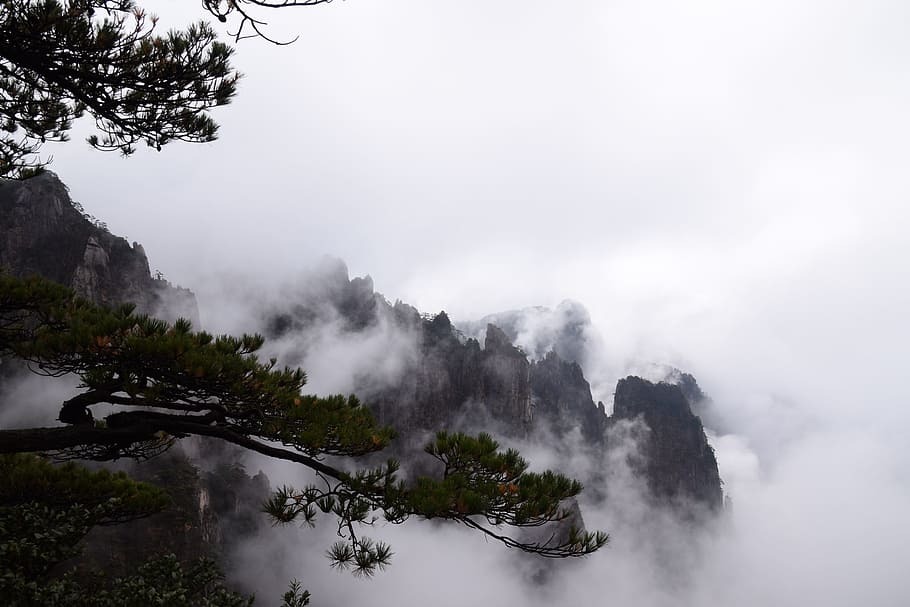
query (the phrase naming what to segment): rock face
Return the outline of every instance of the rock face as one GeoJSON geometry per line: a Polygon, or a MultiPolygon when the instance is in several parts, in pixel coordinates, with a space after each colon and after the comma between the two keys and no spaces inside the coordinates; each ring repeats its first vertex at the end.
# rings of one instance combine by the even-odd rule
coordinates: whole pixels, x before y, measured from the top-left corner
{"type": "Polygon", "coordinates": [[[264,313],[264,334],[270,338],[278,338],[316,324],[339,321],[344,331],[359,331],[376,323],[382,306],[387,304],[373,290],[373,283],[370,277],[349,279],[347,267],[341,260],[326,258],[321,265],[306,276],[306,289],[292,289],[282,295],[283,307],[268,307],[264,313]]]}
{"type": "Polygon", "coordinates": [[[603,443],[607,418],[603,402],[594,403],[590,387],[578,363],[565,361],[556,352],[551,351],[542,359],[531,364],[530,385],[534,398],[533,415],[536,422],[553,429],[559,434],[564,434],[576,427],[580,429],[586,440],[593,444],[603,443]]]}
{"type": "Polygon", "coordinates": [[[258,506],[270,493],[269,479],[261,472],[251,477],[237,463],[218,463],[210,470],[203,473],[178,445],[159,457],[148,462],[127,464],[126,470],[132,478],[151,483],[165,490],[171,498],[171,505],[165,510],[148,518],[112,526],[94,528],[84,542],[85,550],[78,560],[79,567],[87,571],[98,569],[104,570],[109,577],[128,575],[151,556],[172,553],[182,561],[192,561],[201,557],[216,558],[226,567],[233,549],[269,524],[258,506]]]}
{"type": "MultiPolygon", "coordinates": [[[[0,269],[19,276],[39,275],[65,285],[87,299],[106,306],[130,302],[141,312],[169,319],[184,317],[196,322],[199,314],[193,293],[150,275],[148,260],[140,244],[130,244],[85,217],[71,200],[66,188],[53,173],[47,172],[24,181],[0,181],[0,269]]],[[[163,456],[128,469],[131,475],[140,480],[150,481],[168,490],[174,505],[160,514],[124,525],[94,530],[86,545],[86,560],[113,575],[126,573],[151,555],[171,552],[184,561],[203,556],[219,556],[228,550],[231,542],[251,534],[256,521],[265,522],[257,504],[269,494],[268,480],[261,474],[251,478],[228,462],[204,474],[176,447],[163,456]]],[[[1,378],[9,379],[24,372],[17,361],[0,361],[1,378]]]]}
{"type": "Polygon", "coordinates": [[[525,355],[513,345],[503,332],[493,325],[488,325],[484,345],[480,377],[482,388],[481,399],[494,419],[503,420],[523,434],[531,420],[531,395],[529,377],[530,365],[525,355]]]}
{"type": "Polygon", "coordinates": [[[683,372],[675,368],[671,368],[663,381],[673,384],[678,385],[691,406],[693,412],[701,418],[707,427],[721,434],[726,434],[735,431],[724,418],[722,413],[711,398],[702,391],[696,380],[691,374],[683,372]]]}
{"type": "MultiPolygon", "coordinates": [[[[464,325],[478,337],[465,337],[443,312],[428,318],[404,303],[389,304],[361,279],[349,279],[344,264],[331,264],[315,286],[317,293],[324,283],[332,286],[320,295],[309,294],[276,314],[284,334],[324,318],[335,318],[350,332],[377,324],[382,318],[413,334],[417,355],[407,362],[399,380],[378,389],[367,376],[355,390],[382,423],[395,427],[400,434],[396,448],[406,465],[427,439],[428,433],[438,430],[486,431],[505,438],[553,441],[564,449],[579,448],[601,451],[612,448],[609,429],[620,421],[640,419],[649,429],[640,445],[643,464],[638,466],[656,502],[674,505],[693,505],[713,512],[721,506],[722,492],[716,461],[699,418],[693,414],[688,396],[701,402],[706,399],[692,376],[684,374],[679,384],[651,383],[633,376],[620,381],[615,392],[613,417],[606,414],[603,403],[595,403],[580,365],[551,349],[533,362],[506,331],[489,322],[481,334],[471,324],[464,325]],[[581,436],[581,445],[568,441],[571,433],[581,436]]],[[[559,344],[564,352],[581,352],[587,315],[577,304],[562,304],[566,309],[553,316],[535,308],[534,319],[547,318],[547,330],[539,333],[544,341],[559,344]]],[[[528,311],[503,315],[513,333],[527,324],[528,311]]],[[[269,328],[277,324],[266,318],[269,328]]]]}
{"type": "Polygon", "coordinates": [[[382,423],[394,426],[403,434],[406,443],[412,436],[419,440],[425,432],[449,428],[456,429],[481,423],[494,425],[501,434],[522,437],[527,436],[531,419],[531,399],[529,379],[530,365],[523,353],[512,345],[504,333],[491,325],[482,349],[475,339],[460,341],[447,315],[443,312],[431,319],[419,320],[416,326],[419,354],[397,384],[365,395],[366,400],[382,423]]]}
{"type": "Polygon", "coordinates": [[[113,526],[94,528],[86,538],[83,555],[78,559],[79,566],[87,570],[100,569],[114,577],[125,575],[133,571],[152,555],[173,553],[184,562],[204,557],[218,556],[221,537],[217,517],[211,505],[210,491],[200,476],[199,470],[189,461],[178,446],[151,462],[128,465],[127,470],[132,478],[154,484],[165,490],[171,498],[171,505],[165,510],[148,518],[113,526]]]}
{"type": "Polygon", "coordinates": [[[459,323],[459,328],[468,336],[480,336],[489,324],[497,326],[508,336],[509,340],[523,348],[534,361],[544,358],[551,350],[564,360],[582,363],[591,344],[591,320],[588,311],[579,303],[567,299],[553,309],[542,307],[534,307],[488,315],[477,321],[459,323]]]}
{"type": "Polygon", "coordinates": [[[23,181],[0,180],[0,267],[18,276],[39,275],[72,288],[78,294],[99,304],[110,305],[126,302],[135,303],[138,311],[167,319],[181,316],[197,322],[198,310],[193,293],[151,276],[146,254],[140,245],[115,236],[83,215],[71,199],[65,185],[50,171],[40,175],[23,181]]]}
{"type": "MultiPolygon", "coordinates": [[[[680,386],[663,382],[655,384],[637,377],[628,377],[618,382],[615,393],[613,420],[642,418],[651,431],[643,447],[644,461],[644,474],[654,496],[673,502],[693,502],[715,512],[722,507],[723,495],[714,451],[707,441],[700,418],[692,413],[689,402],[680,386]]],[[[690,374],[691,383],[689,387],[701,391],[690,374]]]]}

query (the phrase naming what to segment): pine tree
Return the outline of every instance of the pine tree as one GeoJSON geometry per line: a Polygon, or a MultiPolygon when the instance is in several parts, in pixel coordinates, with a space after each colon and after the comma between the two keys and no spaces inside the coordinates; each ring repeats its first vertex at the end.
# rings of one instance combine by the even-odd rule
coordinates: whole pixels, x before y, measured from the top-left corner
{"type": "MultiPolygon", "coordinates": [[[[0,5],[0,177],[25,178],[39,171],[49,162],[37,155],[47,141],[67,141],[73,122],[87,114],[93,118],[98,132],[87,139],[95,149],[132,154],[141,142],[157,149],[173,141],[210,142],[217,137],[218,126],[210,116],[211,109],[229,103],[235,94],[239,75],[230,64],[234,49],[216,40],[216,33],[204,20],[161,35],[156,32],[157,19],[132,0],[1,0],[0,5]]],[[[327,4],[332,0],[202,0],[202,10],[228,26],[228,34],[236,41],[252,37],[283,45],[297,40],[278,41],[268,35],[264,16],[274,10],[327,4]]]]}
{"type": "Polygon", "coordinates": [[[281,487],[265,506],[276,522],[313,521],[320,513],[334,515],[341,540],[328,551],[333,564],[369,575],[388,564],[392,553],[387,545],[359,535],[359,527],[382,519],[399,524],[414,516],[455,521],[517,549],[552,558],[584,556],[606,544],[607,535],[571,529],[565,539],[530,543],[514,539],[501,531],[501,526],[536,527],[569,517],[560,503],[579,494],[582,485],[555,472],[531,473],[516,450],[501,451],[491,436],[439,433],[425,451],[443,465],[441,478],[422,477],[407,485],[396,477],[400,465],[393,460],[374,468],[361,469],[331,465],[327,457],[342,461],[383,450],[395,434],[392,429],[378,426],[370,413],[354,396],[335,395],[323,397],[303,394],[306,376],[301,369],[280,368],[274,360],[260,361],[255,352],[264,344],[261,335],[219,336],[194,331],[185,319],[171,324],[134,313],[130,305],[108,310],[76,297],[68,289],[38,278],[20,279],[0,275],[0,356],[14,356],[28,362],[33,371],[48,376],[76,375],[81,381],[78,394],[62,403],[59,418],[67,426],[0,431],[0,453],[53,452],[57,457],[108,460],[124,457],[150,457],[168,448],[177,439],[188,436],[212,437],[273,457],[303,464],[316,474],[320,482],[303,488],[281,487]],[[91,410],[98,405],[117,405],[119,410],[97,420],[91,410]]]}
{"type": "Polygon", "coordinates": [[[204,9],[223,23],[233,20],[236,24],[236,30],[231,34],[236,41],[246,38],[261,38],[278,45],[286,45],[294,42],[297,38],[286,41],[279,41],[270,37],[264,29],[268,24],[263,18],[265,14],[280,9],[308,7],[329,3],[333,0],[201,0],[204,9]]]}
{"type": "Polygon", "coordinates": [[[0,568],[0,595],[4,604],[13,607],[40,605],[44,607],[116,607],[133,606],[190,607],[204,604],[213,607],[249,607],[253,600],[228,590],[221,583],[222,575],[213,562],[206,559],[184,566],[172,554],[152,558],[125,577],[108,580],[101,572],[76,570],[65,562],[81,553],[80,542],[93,527],[121,523],[155,514],[168,506],[169,497],[157,487],[131,480],[122,473],[111,473],[105,470],[91,472],[73,463],[57,466],[32,455],[1,455],[0,460],[0,568]]]}
{"type": "Polygon", "coordinates": [[[141,142],[158,149],[172,141],[203,142],[215,140],[218,127],[208,113],[211,109],[228,103],[235,94],[239,74],[229,65],[233,50],[217,40],[214,30],[203,21],[159,36],[155,31],[157,20],[129,0],[3,0],[0,4],[0,177],[27,177],[46,163],[36,156],[45,141],[66,141],[74,120],[88,113],[94,120],[98,132],[88,139],[96,149],[118,151],[128,156],[141,142]]]}

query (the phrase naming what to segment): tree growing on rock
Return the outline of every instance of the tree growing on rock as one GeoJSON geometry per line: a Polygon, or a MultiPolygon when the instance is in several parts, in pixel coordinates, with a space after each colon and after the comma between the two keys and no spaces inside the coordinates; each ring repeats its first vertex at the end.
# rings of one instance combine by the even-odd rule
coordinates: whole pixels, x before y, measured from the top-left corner
{"type": "Polygon", "coordinates": [[[587,556],[608,542],[606,534],[571,529],[566,536],[529,543],[514,539],[501,530],[501,526],[538,527],[570,516],[560,503],[582,491],[579,483],[554,472],[531,473],[516,450],[501,451],[493,438],[440,432],[425,450],[443,467],[439,477],[422,477],[406,484],[397,478],[398,463],[393,460],[371,469],[351,467],[351,458],[381,451],[395,435],[392,429],[379,426],[354,396],[319,397],[302,393],[307,378],[301,369],[279,368],[274,360],[260,361],[256,355],[264,340],[258,335],[218,336],[192,330],[187,320],[173,324],[134,314],[130,305],[108,310],[75,297],[68,289],[37,278],[23,280],[0,275],[0,356],[14,356],[26,361],[34,372],[49,376],[76,375],[81,381],[78,394],[62,403],[59,418],[66,426],[0,431],[0,453],[33,452],[52,453],[58,457],[100,460],[155,456],[183,436],[213,437],[272,457],[303,464],[317,475],[319,482],[299,489],[282,486],[268,502],[265,509],[277,522],[314,521],[320,513],[334,515],[341,540],[328,551],[333,564],[369,575],[388,564],[392,554],[388,545],[360,536],[359,528],[381,519],[400,524],[413,516],[455,521],[516,549],[552,558],[587,556]],[[115,411],[98,420],[92,411],[99,405],[115,405],[115,411]]]}
{"type": "Polygon", "coordinates": [[[0,455],[0,563],[0,593],[6,606],[21,607],[36,605],[60,607],[114,607],[135,606],[188,607],[205,604],[214,607],[249,607],[253,600],[225,588],[221,582],[222,576],[212,560],[206,559],[184,566],[171,554],[150,559],[127,576],[109,579],[100,572],[76,570],[70,560],[81,552],[80,543],[92,528],[122,523],[155,514],[168,505],[169,497],[156,487],[131,480],[122,473],[111,473],[105,470],[91,472],[73,463],[55,467],[37,456],[21,455],[0,455]]]}

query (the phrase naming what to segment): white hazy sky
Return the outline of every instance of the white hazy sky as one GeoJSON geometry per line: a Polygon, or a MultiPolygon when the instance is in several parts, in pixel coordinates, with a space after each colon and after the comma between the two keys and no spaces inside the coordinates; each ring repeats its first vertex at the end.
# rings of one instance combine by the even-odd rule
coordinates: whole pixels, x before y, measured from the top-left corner
{"type": "MultiPolygon", "coordinates": [[[[328,253],[346,260],[353,274],[372,274],[378,290],[429,311],[445,309],[458,318],[573,298],[585,304],[617,355],[683,359],[702,372],[735,366],[747,381],[759,367],[763,386],[771,378],[796,388],[794,366],[866,382],[888,381],[903,372],[910,288],[907,284],[910,142],[910,5],[902,2],[667,1],[596,2],[353,0],[275,14],[275,33],[296,32],[301,40],[287,48],[251,41],[240,43],[236,64],[246,75],[235,103],[218,111],[222,138],[212,145],[170,145],[161,154],[145,149],[128,160],[91,151],[78,141],[53,148],[54,168],[89,211],[106,221],[114,232],[144,243],[154,269],[204,295],[203,279],[223,271],[247,271],[287,279],[312,258],[328,253]]],[[[166,25],[185,23],[197,9],[172,0],[151,5],[166,25]]]]}
{"type": "MultiPolygon", "coordinates": [[[[736,472],[740,442],[719,444],[725,476],[748,500],[754,541],[767,529],[779,543],[798,536],[800,561],[815,548],[828,554],[844,520],[819,513],[847,503],[845,516],[876,518],[863,509],[887,501],[869,537],[854,525],[846,538],[863,538],[869,562],[908,563],[907,528],[896,505],[910,503],[908,385],[910,218],[910,3],[898,1],[535,1],[349,0],[275,15],[276,30],[300,34],[297,44],[280,48],[249,40],[239,45],[236,64],[246,75],[235,103],[215,114],[222,126],[219,142],[202,146],[172,144],[160,153],[143,150],[128,160],[92,152],[78,142],[52,148],[55,170],[90,212],[106,221],[113,232],[144,243],[152,264],[173,281],[199,290],[204,313],[218,302],[204,299],[207,278],[238,270],[286,280],[314,257],[327,253],[345,259],[354,274],[371,274],[379,291],[429,311],[445,309],[458,318],[573,298],[587,306],[618,368],[632,360],[671,362],[690,370],[740,424],[746,445],[784,445],[776,456],[736,472]],[[794,508],[784,528],[760,517],[762,510],[787,514],[787,503],[794,508]],[[800,537],[800,525],[815,527],[800,537]]],[[[875,575],[861,581],[891,600],[910,595],[906,576],[876,564],[875,575]]],[[[167,24],[183,24],[199,4],[163,0],[149,5],[167,24]]],[[[750,569],[763,556],[776,563],[753,583],[775,589],[778,553],[748,552],[748,541],[737,545],[750,569]]],[[[853,562],[817,573],[799,599],[823,590],[825,575],[856,572],[853,562]]]]}

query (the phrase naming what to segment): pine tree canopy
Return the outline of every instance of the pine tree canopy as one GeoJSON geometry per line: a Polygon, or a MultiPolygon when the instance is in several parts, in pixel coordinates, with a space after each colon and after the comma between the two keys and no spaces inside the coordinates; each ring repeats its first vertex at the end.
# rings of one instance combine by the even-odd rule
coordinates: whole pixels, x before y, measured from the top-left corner
{"type": "Polygon", "coordinates": [[[239,75],[230,65],[233,49],[216,40],[216,33],[204,21],[160,36],[155,31],[156,19],[129,0],[3,0],[0,4],[0,177],[27,177],[45,163],[36,156],[45,141],[66,141],[74,120],[88,114],[94,119],[97,132],[89,137],[89,144],[98,149],[119,151],[128,156],[141,142],[158,149],[172,141],[203,142],[214,141],[218,129],[208,110],[228,103],[235,94],[239,75]]]}
{"type": "Polygon", "coordinates": [[[76,375],[81,381],[78,394],[62,403],[59,418],[66,426],[0,431],[0,453],[32,452],[53,453],[56,457],[108,460],[124,457],[152,457],[183,436],[202,436],[220,439],[265,455],[302,464],[317,474],[320,483],[301,488],[281,487],[264,508],[278,523],[311,522],[321,513],[335,515],[342,540],[328,551],[333,563],[367,575],[390,562],[390,547],[358,535],[358,526],[382,519],[399,524],[412,516],[456,521],[513,547],[550,558],[586,556],[606,543],[607,535],[570,529],[566,539],[523,542],[500,532],[500,526],[537,527],[570,516],[560,503],[582,491],[579,483],[554,472],[531,473],[516,450],[501,451],[491,436],[441,433],[426,447],[427,454],[440,462],[443,471],[439,478],[421,477],[407,484],[397,479],[398,463],[392,460],[374,468],[350,468],[350,458],[381,451],[395,435],[392,429],[378,426],[369,411],[353,396],[315,396],[302,393],[307,378],[301,369],[280,368],[274,360],[260,362],[255,353],[264,344],[260,335],[218,336],[194,331],[185,319],[171,324],[134,313],[131,306],[107,309],[75,297],[70,290],[39,278],[21,279],[0,275],[0,355],[22,358],[35,373],[50,376],[76,375]],[[114,412],[96,420],[91,410],[98,405],[115,405],[114,412]]]}
{"type": "Polygon", "coordinates": [[[81,553],[80,542],[94,526],[120,523],[154,514],[168,505],[170,498],[159,488],[131,480],[122,473],[113,474],[104,470],[91,472],[73,463],[57,466],[35,456],[20,454],[0,456],[0,527],[0,593],[4,604],[13,607],[40,605],[58,607],[114,607],[135,606],[188,607],[202,605],[216,607],[250,607],[252,600],[222,587],[220,573],[212,561],[204,560],[184,566],[171,554],[149,560],[128,577],[107,580],[100,572],[77,572],[62,564],[81,553]]]}

